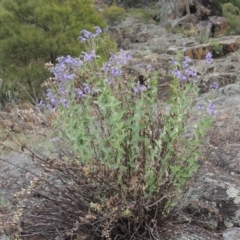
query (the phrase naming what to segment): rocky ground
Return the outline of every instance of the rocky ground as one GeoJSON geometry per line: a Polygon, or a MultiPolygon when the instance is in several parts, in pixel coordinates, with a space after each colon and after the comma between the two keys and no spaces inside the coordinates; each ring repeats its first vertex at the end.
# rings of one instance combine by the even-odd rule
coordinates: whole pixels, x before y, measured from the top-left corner
{"type": "MultiPolygon", "coordinates": [[[[201,83],[201,93],[199,97],[199,101],[207,98],[211,95],[216,108],[216,114],[210,130],[207,135],[203,149],[203,157],[200,162],[200,169],[186,191],[177,209],[175,219],[167,223],[162,233],[163,239],[170,240],[201,240],[214,239],[235,240],[240,239],[240,134],[240,84],[239,80],[240,62],[240,36],[224,36],[209,40],[206,44],[202,44],[194,37],[186,37],[181,34],[174,34],[154,23],[148,24],[141,23],[141,19],[131,17],[126,19],[120,25],[110,27],[106,30],[116,41],[119,47],[134,54],[130,67],[133,71],[142,72],[146,66],[150,64],[159,72],[159,97],[163,98],[167,97],[167,90],[170,83],[169,72],[172,59],[176,53],[175,48],[182,49],[186,47],[185,54],[193,59],[193,68],[198,72],[201,83]],[[224,50],[222,56],[215,56],[212,65],[206,66],[204,60],[206,53],[213,50],[210,41],[218,41],[224,50]],[[217,82],[220,87],[215,93],[209,92],[209,87],[212,82],[217,82]]],[[[34,144],[45,140],[44,136],[48,131],[47,125],[49,120],[43,120],[37,111],[33,106],[8,106],[0,111],[0,122],[3,129],[7,129],[27,142],[34,144]]],[[[32,160],[20,152],[13,152],[5,150],[1,151],[0,162],[0,175],[1,183],[6,187],[11,185],[11,193],[0,189],[0,215],[5,214],[4,207],[13,193],[18,190],[23,183],[28,181],[28,172],[37,173],[32,160]]],[[[10,239],[1,232],[1,223],[0,225],[0,240],[10,239]]],[[[2,141],[8,141],[6,133],[2,132],[2,141]]]]}

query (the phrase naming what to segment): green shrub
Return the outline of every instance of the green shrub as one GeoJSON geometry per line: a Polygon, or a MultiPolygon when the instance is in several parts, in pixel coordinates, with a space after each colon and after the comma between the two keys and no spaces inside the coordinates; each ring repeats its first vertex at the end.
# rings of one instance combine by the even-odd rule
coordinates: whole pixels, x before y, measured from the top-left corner
{"type": "MultiPolygon", "coordinates": [[[[198,169],[197,159],[200,154],[197,150],[201,144],[206,130],[210,123],[210,117],[201,118],[202,113],[198,112],[199,121],[195,123],[190,139],[184,138],[187,128],[187,124],[195,103],[198,92],[198,87],[194,80],[190,77],[190,82],[182,85],[178,79],[184,76],[189,59],[184,59],[182,63],[173,66],[177,72],[182,71],[181,76],[176,74],[172,84],[172,96],[169,101],[170,110],[166,111],[164,105],[157,97],[157,77],[154,73],[149,80],[150,89],[146,84],[138,82],[131,76],[123,74],[123,65],[127,64],[128,56],[124,51],[117,55],[113,55],[101,70],[92,68],[93,62],[95,58],[92,50],[85,56],[92,59],[85,62],[78,71],[78,78],[65,84],[65,95],[61,94],[61,85],[48,90],[49,103],[61,116],[55,125],[61,138],[69,140],[69,146],[76,159],[84,166],[84,170],[87,177],[98,176],[99,180],[91,182],[97,187],[94,200],[89,206],[89,210],[107,219],[101,224],[105,237],[112,237],[121,234],[123,238],[139,239],[142,233],[140,229],[145,229],[144,238],[150,237],[151,233],[145,230],[148,225],[154,228],[153,222],[160,224],[176,204],[186,183],[198,169]],[[119,225],[123,225],[124,233],[118,232],[119,225]],[[114,209],[113,202],[118,202],[118,207],[114,209]],[[76,79],[80,80],[77,89],[76,87],[76,79]]],[[[66,62],[66,58],[62,58],[55,68],[59,69],[66,62]]],[[[71,66],[77,60],[67,58],[67,66],[71,66]]],[[[195,76],[193,70],[191,76],[195,76]]]]}
{"type": "Polygon", "coordinates": [[[123,19],[126,12],[124,8],[116,6],[117,5],[113,5],[109,7],[104,9],[103,11],[103,15],[107,21],[109,23],[107,24],[113,25],[118,22],[119,22],[123,19]]]}
{"type": "Polygon", "coordinates": [[[236,34],[240,34],[240,27],[239,23],[240,19],[239,8],[234,6],[232,3],[227,3],[222,5],[223,16],[226,18],[227,22],[228,23],[230,27],[230,31],[232,31],[236,34]]]}
{"type": "Polygon", "coordinates": [[[218,56],[224,55],[223,54],[223,48],[221,44],[217,41],[214,41],[210,42],[210,45],[212,49],[213,53],[213,55],[218,56]]]}
{"type": "MultiPolygon", "coordinates": [[[[104,27],[106,24],[100,13],[97,13],[90,0],[77,0],[67,1],[55,0],[51,1],[47,0],[40,1],[28,0],[24,1],[12,0],[3,0],[0,4],[0,42],[1,46],[0,53],[0,63],[1,73],[0,77],[12,85],[17,81],[29,92],[31,96],[40,98],[42,96],[41,85],[50,75],[44,68],[44,63],[50,61],[54,64],[57,57],[69,54],[73,56],[78,56],[79,50],[86,50],[85,45],[80,43],[77,39],[81,30],[86,29],[92,30],[94,26],[104,27]]],[[[24,90],[19,93],[20,98],[31,100],[24,90]]],[[[99,49],[99,53],[104,51],[99,49]]],[[[109,55],[104,57],[109,58],[109,55]]]]}
{"type": "Polygon", "coordinates": [[[224,15],[222,8],[222,5],[227,4],[225,3],[229,3],[237,7],[238,9],[240,6],[240,2],[237,0],[213,0],[211,4],[212,10],[212,14],[221,16],[224,15]]]}
{"type": "Polygon", "coordinates": [[[13,102],[11,101],[17,102],[19,99],[19,88],[15,85],[11,85],[4,83],[1,85],[0,86],[0,108],[4,106],[7,102],[13,102]]]}
{"type": "MultiPolygon", "coordinates": [[[[197,110],[195,105],[198,94],[198,87],[196,81],[197,74],[189,67],[191,60],[180,55],[173,63],[173,71],[172,94],[167,105],[157,98],[158,74],[153,72],[149,66],[146,70],[149,75],[149,79],[145,81],[142,75],[132,76],[123,71],[131,56],[122,51],[114,55],[99,69],[95,63],[98,59],[94,51],[96,42],[89,38],[89,43],[94,44],[88,53],[83,53],[80,58],[73,58],[69,56],[58,58],[58,62],[51,70],[55,76],[55,81],[47,92],[48,107],[60,115],[54,125],[58,138],[63,140],[59,150],[61,157],[54,159],[49,159],[38,154],[37,158],[41,165],[46,171],[39,178],[35,178],[27,190],[23,190],[21,197],[25,207],[20,208],[20,216],[21,228],[25,235],[30,233],[36,235],[41,234],[45,229],[45,239],[55,239],[58,235],[72,237],[82,232],[96,238],[117,239],[151,239],[157,232],[157,228],[168,215],[180,199],[184,186],[198,169],[197,161],[200,154],[199,149],[206,131],[211,123],[211,117],[205,116],[202,110],[197,110]],[[188,123],[192,113],[196,119],[190,131],[188,123]],[[32,196],[40,196],[41,205],[34,203],[32,196]]],[[[210,113],[214,112],[212,102],[207,108],[210,113]]],[[[207,57],[210,63],[211,53],[207,57]]]]}
{"type": "Polygon", "coordinates": [[[138,18],[139,19],[143,22],[145,23],[149,23],[153,22],[154,24],[153,18],[154,14],[151,13],[148,9],[140,8],[133,8],[133,7],[128,9],[127,14],[132,17],[138,18]]]}

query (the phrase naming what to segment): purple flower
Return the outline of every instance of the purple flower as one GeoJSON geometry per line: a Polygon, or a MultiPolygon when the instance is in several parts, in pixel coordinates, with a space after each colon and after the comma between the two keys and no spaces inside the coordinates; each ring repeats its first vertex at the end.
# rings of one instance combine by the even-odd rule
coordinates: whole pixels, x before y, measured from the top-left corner
{"type": "Polygon", "coordinates": [[[177,66],[178,64],[176,60],[172,60],[171,62],[173,66],[177,66]]]}
{"type": "Polygon", "coordinates": [[[61,99],[61,103],[64,108],[68,108],[68,106],[69,108],[68,103],[66,99],[61,99]]]}
{"type": "Polygon", "coordinates": [[[196,106],[198,110],[202,111],[203,109],[204,111],[204,107],[203,104],[197,104],[197,106],[196,106]]]}
{"type": "Polygon", "coordinates": [[[172,71],[173,76],[178,77],[176,78],[180,78],[181,74],[182,73],[178,70],[176,69],[172,71]]]}
{"type": "Polygon", "coordinates": [[[219,88],[219,84],[217,82],[213,82],[210,84],[210,88],[213,89],[218,89],[219,88]]]}
{"type": "Polygon", "coordinates": [[[110,72],[113,77],[117,77],[121,75],[121,71],[116,67],[112,67],[110,72]]]}
{"type": "Polygon", "coordinates": [[[207,107],[207,112],[211,115],[215,115],[216,113],[216,111],[214,107],[213,102],[210,102],[207,107]]]}
{"type": "Polygon", "coordinates": [[[55,107],[56,106],[58,105],[58,101],[56,97],[50,89],[47,89],[47,91],[46,96],[51,105],[55,107]]]}
{"type": "Polygon", "coordinates": [[[187,57],[185,57],[185,59],[182,63],[182,67],[185,68],[187,68],[192,61],[191,58],[187,57]]]}
{"type": "Polygon", "coordinates": [[[104,63],[104,64],[102,68],[103,71],[107,72],[109,70],[110,66],[109,62],[108,62],[104,63]]]}
{"type": "Polygon", "coordinates": [[[188,77],[192,77],[196,78],[197,76],[196,70],[195,72],[193,69],[187,69],[184,71],[185,73],[188,77]]]}
{"type": "Polygon", "coordinates": [[[109,60],[106,64],[109,66],[118,65],[126,65],[129,60],[132,59],[132,55],[126,53],[125,51],[121,50],[120,53],[116,54],[118,55],[111,54],[111,56],[109,60]]]}
{"type": "Polygon", "coordinates": [[[91,93],[91,89],[90,89],[89,85],[88,85],[84,83],[83,85],[83,89],[86,94],[90,94],[91,93]]]}
{"type": "Polygon", "coordinates": [[[102,33],[102,31],[100,27],[96,26],[95,28],[94,26],[95,32],[96,33],[92,35],[95,37],[96,37],[102,33]]]}
{"type": "Polygon", "coordinates": [[[56,107],[58,105],[58,101],[56,97],[51,97],[49,100],[52,106],[56,107]]]}
{"type": "Polygon", "coordinates": [[[206,55],[205,60],[206,58],[206,64],[211,64],[213,60],[212,59],[212,53],[210,52],[206,55]]]}
{"type": "Polygon", "coordinates": [[[96,55],[95,50],[93,50],[89,53],[83,52],[84,58],[84,62],[88,62],[96,58],[96,55]]]}
{"type": "Polygon", "coordinates": [[[138,81],[136,85],[133,89],[135,93],[139,93],[143,92],[147,90],[147,87],[145,85],[141,85],[139,81],[138,81]]]}
{"type": "Polygon", "coordinates": [[[79,58],[73,58],[69,55],[65,56],[67,57],[61,57],[57,58],[57,60],[59,63],[61,68],[62,68],[66,69],[66,65],[69,66],[74,69],[76,67],[80,67],[84,64],[83,63],[79,58]]]}
{"type": "Polygon", "coordinates": [[[87,39],[81,36],[79,36],[78,39],[81,43],[84,43],[87,39]]]}
{"type": "Polygon", "coordinates": [[[121,50],[119,55],[117,57],[118,61],[117,63],[122,65],[126,65],[129,60],[132,59],[132,55],[126,53],[125,51],[121,50]]]}
{"type": "Polygon", "coordinates": [[[92,36],[94,35],[90,32],[84,29],[85,30],[83,30],[79,33],[82,34],[86,39],[94,37],[92,36]]]}
{"type": "Polygon", "coordinates": [[[107,79],[105,80],[108,85],[112,85],[113,84],[113,80],[111,79],[107,79]]]}
{"type": "Polygon", "coordinates": [[[76,74],[73,74],[65,73],[63,76],[62,80],[66,80],[69,81],[74,79],[75,75],[76,74]]]}
{"type": "Polygon", "coordinates": [[[152,72],[154,69],[151,64],[148,64],[146,68],[148,72],[152,72]]]}
{"type": "Polygon", "coordinates": [[[80,99],[84,97],[85,95],[81,89],[77,88],[76,87],[75,91],[78,99],[80,99]]]}
{"type": "Polygon", "coordinates": [[[64,95],[66,91],[65,87],[62,83],[59,88],[59,91],[60,95],[64,95]]]}
{"type": "Polygon", "coordinates": [[[182,81],[186,81],[187,79],[188,78],[184,75],[182,73],[179,77],[180,80],[182,81]]]}

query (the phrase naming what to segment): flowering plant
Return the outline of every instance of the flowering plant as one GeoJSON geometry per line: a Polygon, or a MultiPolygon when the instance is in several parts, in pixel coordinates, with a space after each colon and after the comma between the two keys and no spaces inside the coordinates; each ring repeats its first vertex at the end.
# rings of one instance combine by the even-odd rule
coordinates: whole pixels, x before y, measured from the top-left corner
{"type": "MultiPolygon", "coordinates": [[[[198,169],[197,159],[200,155],[198,149],[211,122],[211,117],[202,118],[202,114],[197,115],[198,118],[189,137],[185,136],[188,129],[188,122],[195,107],[198,94],[198,80],[196,72],[191,68],[191,58],[181,56],[173,62],[173,71],[172,94],[167,105],[157,98],[157,88],[158,82],[157,75],[153,72],[148,82],[142,82],[137,78],[126,73],[124,67],[132,57],[122,50],[117,54],[112,54],[109,60],[101,67],[94,63],[97,59],[95,49],[90,49],[88,53],[84,52],[79,58],[65,57],[58,58],[58,63],[51,68],[55,81],[51,89],[47,91],[48,106],[53,111],[59,112],[60,116],[55,123],[56,131],[65,141],[65,147],[71,150],[75,160],[80,163],[88,185],[95,189],[94,202],[89,203],[89,211],[93,214],[101,216],[102,233],[106,238],[111,237],[115,234],[120,234],[123,239],[128,239],[130,234],[132,239],[139,239],[143,234],[140,229],[152,229],[143,233],[146,238],[151,237],[155,229],[155,223],[163,220],[177,202],[186,183],[198,169]],[[123,223],[126,232],[118,232],[119,227],[123,223]],[[92,69],[91,74],[86,76],[88,69],[92,69]]],[[[97,36],[82,30],[83,35],[79,39],[84,42],[97,36]]],[[[213,103],[208,108],[213,110],[213,103]]]]}

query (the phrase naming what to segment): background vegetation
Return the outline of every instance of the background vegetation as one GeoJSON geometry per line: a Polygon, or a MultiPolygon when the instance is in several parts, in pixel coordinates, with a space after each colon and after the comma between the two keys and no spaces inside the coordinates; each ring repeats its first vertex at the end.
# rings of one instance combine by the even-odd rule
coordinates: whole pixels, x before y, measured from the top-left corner
{"type": "Polygon", "coordinates": [[[240,1],[238,0],[212,0],[214,1],[210,1],[212,6],[212,15],[217,15],[222,16],[223,14],[222,5],[227,3],[231,3],[232,4],[238,8],[240,7],[240,1]]]}
{"type": "MultiPolygon", "coordinates": [[[[4,80],[3,85],[5,89],[12,90],[17,88],[19,92],[19,97],[23,99],[29,99],[27,92],[32,96],[39,98],[41,94],[40,87],[43,82],[50,76],[49,72],[44,68],[44,63],[49,62],[55,63],[56,58],[63,55],[67,55],[78,56],[80,50],[84,50],[86,46],[82,44],[77,39],[82,29],[86,29],[93,30],[94,26],[104,27],[105,23],[101,15],[95,9],[91,0],[73,0],[69,1],[55,0],[44,0],[40,1],[28,0],[23,1],[13,0],[4,0],[0,2],[0,42],[1,46],[0,53],[0,77],[4,80]]],[[[98,53],[107,59],[105,48],[110,48],[115,46],[109,39],[107,44],[98,48],[98,53]]],[[[6,96],[2,96],[2,101],[4,101],[6,96]]]]}
{"type": "Polygon", "coordinates": [[[235,34],[240,34],[240,27],[239,23],[240,19],[240,9],[232,4],[233,3],[227,3],[222,5],[223,16],[226,18],[227,22],[228,23],[230,27],[230,31],[231,31],[235,34]]]}

